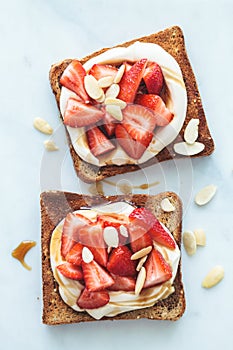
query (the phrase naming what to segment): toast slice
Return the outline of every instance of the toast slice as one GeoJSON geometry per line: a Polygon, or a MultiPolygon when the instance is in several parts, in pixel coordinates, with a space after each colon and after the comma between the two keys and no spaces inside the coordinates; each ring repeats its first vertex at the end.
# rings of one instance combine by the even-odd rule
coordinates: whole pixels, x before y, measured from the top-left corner
{"type": "MultiPolygon", "coordinates": [[[[76,153],[72,145],[68,132],[67,135],[71,154],[77,175],[84,181],[88,183],[103,180],[104,178],[137,170],[165,160],[182,158],[183,156],[175,153],[173,149],[174,144],[183,140],[184,130],[191,118],[199,118],[199,134],[198,141],[205,145],[204,150],[195,156],[208,156],[214,151],[214,143],[209,131],[195,77],[186,52],[184,38],[182,31],[178,26],[174,26],[159,32],[124,43],[118,46],[126,47],[137,41],[149,43],[155,43],[159,45],[175,58],[181,69],[186,87],[188,100],[187,112],[185,121],[179,135],[169,146],[164,149],[156,156],[140,165],[109,165],[100,167],[89,164],[80,158],[76,153]]],[[[50,70],[50,83],[59,109],[59,102],[61,91],[61,86],[59,82],[61,75],[72,59],[67,59],[59,63],[53,65],[50,70]]],[[[109,49],[105,48],[79,60],[82,64],[91,58],[104,52],[109,49]]]]}
{"type": "MultiPolygon", "coordinates": [[[[95,321],[95,319],[85,312],[77,312],[64,303],[59,294],[57,282],[55,280],[50,265],[50,255],[49,250],[51,234],[57,225],[68,213],[79,209],[82,207],[89,207],[114,201],[127,201],[139,207],[144,206],[151,209],[158,219],[167,226],[174,237],[179,247],[181,243],[182,205],[178,196],[172,192],[166,192],[153,196],[136,194],[131,196],[107,196],[109,197],[98,196],[94,197],[65,192],[53,191],[41,193],[41,220],[42,264],[43,298],[43,323],[50,325],[66,324],[90,321],[95,321]],[[162,211],[160,205],[161,199],[167,197],[175,207],[175,211],[170,213],[162,211]]],[[[126,312],[114,317],[105,317],[100,320],[104,320],[108,319],[113,320],[127,319],[128,320],[146,318],[153,320],[178,320],[184,312],[185,308],[185,299],[181,273],[181,262],[180,262],[175,280],[173,284],[175,288],[175,292],[165,299],[158,302],[152,307],[126,312]]]]}

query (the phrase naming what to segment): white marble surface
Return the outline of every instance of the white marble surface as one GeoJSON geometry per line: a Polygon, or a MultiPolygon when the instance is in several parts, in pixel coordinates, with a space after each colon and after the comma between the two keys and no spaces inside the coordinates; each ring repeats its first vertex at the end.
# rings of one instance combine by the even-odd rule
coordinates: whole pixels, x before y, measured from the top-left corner
{"type": "MultiPolygon", "coordinates": [[[[233,266],[232,251],[233,241],[232,218],[233,176],[232,141],[233,119],[232,96],[232,61],[233,51],[232,40],[233,32],[232,19],[233,1],[195,0],[152,1],[66,0],[0,0],[0,26],[1,48],[0,60],[1,92],[1,126],[0,130],[1,154],[1,176],[0,189],[1,193],[0,276],[0,324],[1,348],[5,350],[26,350],[78,348],[93,349],[122,349],[127,348],[141,349],[145,347],[164,349],[232,349],[233,338],[232,325],[233,303],[232,299],[233,281],[233,266]],[[183,250],[183,273],[187,302],[187,311],[179,322],[151,322],[146,320],[118,322],[96,322],[87,324],[53,327],[42,325],[41,320],[42,297],[41,292],[39,195],[41,189],[64,189],[87,193],[89,187],[76,179],[68,152],[63,130],[59,124],[55,102],[49,87],[48,71],[51,64],[68,57],[81,57],[99,48],[112,45],[159,30],[175,24],[180,25],[184,31],[188,53],[194,69],[211,131],[216,143],[216,150],[211,157],[153,167],[145,171],[121,177],[137,184],[159,180],[161,184],[143,193],[156,193],[162,190],[176,190],[184,201],[184,229],[203,227],[207,235],[207,247],[198,249],[195,256],[189,258],[183,250]],[[56,130],[54,137],[61,150],[55,155],[44,153],[43,141],[47,138],[32,128],[32,121],[37,116],[47,119],[56,130]],[[29,273],[11,256],[11,251],[24,239],[34,239],[38,245],[27,254],[26,260],[33,268],[29,273]],[[208,270],[217,263],[225,267],[225,279],[211,290],[204,290],[201,286],[202,279],[208,270]],[[217,196],[205,207],[197,207],[193,201],[194,194],[210,182],[218,186],[217,196]]],[[[106,193],[116,193],[115,187],[105,187],[106,193]]]]}

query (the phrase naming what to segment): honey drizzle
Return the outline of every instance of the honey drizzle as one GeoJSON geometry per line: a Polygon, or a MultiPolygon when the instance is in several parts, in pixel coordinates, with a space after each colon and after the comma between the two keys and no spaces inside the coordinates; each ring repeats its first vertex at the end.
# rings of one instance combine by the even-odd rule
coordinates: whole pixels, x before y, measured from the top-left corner
{"type": "Polygon", "coordinates": [[[159,181],[152,182],[151,184],[146,184],[146,183],[139,185],[129,185],[127,184],[117,185],[117,183],[115,183],[109,180],[103,180],[104,183],[114,186],[116,186],[120,189],[122,193],[126,194],[133,193],[129,191],[131,190],[129,189],[140,189],[145,190],[151,187],[155,186],[159,184],[159,181]]]}
{"type": "Polygon", "coordinates": [[[24,258],[27,253],[30,249],[36,245],[36,242],[34,241],[22,241],[12,252],[12,257],[13,257],[21,262],[20,263],[28,270],[31,270],[31,268],[24,260],[24,258]]]}

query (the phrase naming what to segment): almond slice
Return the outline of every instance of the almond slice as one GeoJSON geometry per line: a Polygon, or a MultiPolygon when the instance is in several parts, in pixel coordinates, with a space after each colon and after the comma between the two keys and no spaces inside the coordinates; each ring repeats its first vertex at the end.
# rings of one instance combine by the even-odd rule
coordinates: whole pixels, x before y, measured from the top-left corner
{"type": "Polygon", "coordinates": [[[136,252],[131,256],[131,260],[136,260],[141,258],[150,253],[152,249],[152,246],[148,246],[148,247],[143,248],[140,250],[136,252]]]}
{"type": "Polygon", "coordinates": [[[88,249],[90,248],[84,247],[83,246],[82,253],[82,260],[86,263],[90,263],[94,258],[92,252],[88,249]]]}
{"type": "Polygon", "coordinates": [[[189,144],[194,144],[198,137],[198,131],[199,119],[192,118],[187,125],[184,132],[184,140],[189,144]]]}
{"type": "Polygon", "coordinates": [[[56,145],[54,141],[50,140],[46,140],[45,142],[44,140],[44,145],[47,151],[57,151],[59,149],[56,145]]]}
{"type": "Polygon", "coordinates": [[[187,156],[191,156],[199,153],[203,151],[205,147],[205,145],[204,144],[199,142],[195,142],[191,145],[185,142],[182,142],[174,144],[174,151],[179,154],[187,156]]]}
{"type": "Polygon", "coordinates": [[[110,105],[106,105],[106,111],[114,118],[119,121],[122,121],[123,119],[122,111],[121,110],[120,106],[109,104],[110,105]]]}
{"type": "Polygon", "coordinates": [[[107,226],[109,227],[105,227],[103,231],[103,237],[105,242],[109,247],[113,247],[114,248],[118,247],[119,243],[119,238],[117,229],[115,227],[107,226]]]}
{"type": "Polygon", "coordinates": [[[33,126],[39,131],[45,134],[51,135],[53,133],[53,129],[44,119],[37,117],[39,118],[35,118],[33,122],[33,126]]]}
{"type": "Polygon", "coordinates": [[[123,237],[128,237],[129,235],[127,228],[123,225],[120,225],[119,229],[120,233],[123,237]]]}
{"type": "Polygon", "coordinates": [[[84,78],[84,86],[87,93],[91,98],[95,99],[95,100],[100,98],[101,97],[103,93],[103,89],[99,87],[98,82],[95,78],[94,76],[90,75],[86,75],[84,78]]]}
{"type": "Polygon", "coordinates": [[[191,256],[195,254],[196,250],[196,239],[194,233],[191,231],[185,231],[183,234],[183,241],[184,247],[187,253],[187,254],[191,256]]]}
{"type": "Polygon", "coordinates": [[[98,84],[100,88],[106,88],[112,85],[114,78],[111,76],[106,76],[104,77],[103,77],[98,80],[98,84]]]}
{"type": "Polygon", "coordinates": [[[217,188],[216,186],[211,184],[203,188],[196,194],[195,199],[195,203],[200,206],[207,204],[214,196],[216,192],[217,188]]]}
{"type": "Polygon", "coordinates": [[[139,295],[144,285],[146,278],[146,271],[145,267],[142,266],[139,272],[136,280],[135,291],[135,295],[139,295]]]}
{"type": "Polygon", "coordinates": [[[115,83],[111,85],[107,90],[105,94],[106,97],[110,97],[115,98],[117,97],[120,91],[120,88],[118,84],[115,83]]]}
{"type": "Polygon", "coordinates": [[[218,265],[217,265],[209,271],[209,272],[203,280],[202,283],[202,287],[206,288],[210,288],[214,286],[220,282],[224,277],[224,270],[222,266],[218,265]]]}
{"type": "Polygon", "coordinates": [[[118,106],[122,109],[124,109],[126,106],[127,105],[126,102],[120,99],[115,98],[111,97],[107,97],[104,102],[106,106],[107,105],[114,105],[118,106]]]}
{"type": "Polygon", "coordinates": [[[175,208],[168,198],[165,198],[161,201],[160,205],[163,211],[166,212],[171,212],[175,211],[175,208]]]}
{"type": "Polygon", "coordinates": [[[147,259],[148,255],[145,256],[140,259],[136,268],[136,271],[140,271],[142,267],[147,259]]]}
{"type": "Polygon", "coordinates": [[[119,83],[121,80],[125,70],[125,66],[123,63],[119,68],[117,73],[116,74],[114,78],[114,83],[119,83]]]}
{"type": "Polygon", "coordinates": [[[97,102],[102,103],[105,101],[105,96],[104,91],[101,96],[97,99],[96,100],[97,102]]]}
{"type": "Polygon", "coordinates": [[[206,244],[206,237],[205,233],[203,229],[196,229],[195,231],[194,229],[194,233],[196,240],[196,244],[200,246],[205,246],[206,244]]]}

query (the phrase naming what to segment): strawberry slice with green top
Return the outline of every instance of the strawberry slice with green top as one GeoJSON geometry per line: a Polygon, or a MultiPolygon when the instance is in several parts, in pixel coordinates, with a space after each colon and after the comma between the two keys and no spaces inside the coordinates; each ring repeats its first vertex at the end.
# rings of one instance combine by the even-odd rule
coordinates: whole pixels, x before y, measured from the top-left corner
{"type": "Polygon", "coordinates": [[[98,127],[94,127],[92,128],[87,130],[86,132],[88,143],[90,150],[95,157],[97,157],[101,155],[109,152],[115,149],[115,148],[114,144],[110,141],[98,127]]]}
{"type": "Polygon", "coordinates": [[[117,68],[111,65],[98,64],[94,64],[91,69],[89,73],[90,74],[96,78],[98,80],[101,78],[108,76],[110,76],[115,77],[115,76],[117,72],[117,68]]]}
{"type": "Polygon", "coordinates": [[[136,274],[136,265],[135,261],[131,260],[132,253],[128,247],[126,246],[117,246],[119,247],[113,249],[110,255],[109,260],[107,264],[107,267],[108,271],[115,275],[122,276],[127,276],[134,277],[136,274]]]}
{"type": "Polygon", "coordinates": [[[133,65],[130,69],[125,71],[121,80],[119,84],[120,88],[120,92],[119,93],[118,98],[128,103],[133,103],[137,92],[141,81],[144,74],[146,65],[147,63],[147,59],[145,58],[140,60],[133,64],[133,65]]]}
{"type": "Polygon", "coordinates": [[[146,279],[143,288],[147,288],[152,287],[158,284],[163,283],[169,280],[172,276],[172,271],[171,267],[165,260],[162,255],[158,250],[154,249],[152,249],[152,250],[144,266],[145,266],[146,272],[146,279]]]}
{"type": "Polygon", "coordinates": [[[152,94],[138,94],[135,100],[135,103],[151,109],[154,113],[155,120],[157,125],[160,126],[165,126],[169,124],[173,118],[174,116],[166,106],[164,102],[160,96],[152,94]]]}
{"type": "Polygon", "coordinates": [[[101,307],[105,305],[109,302],[110,299],[109,294],[107,291],[103,291],[93,292],[90,291],[85,288],[82,292],[77,301],[77,305],[82,309],[96,309],[101,307]]]}
{"type": "Polygon", "coordinates": [[[82,262],[83,276],[86,288],[90,291],[98,291],[106,289],[115,283],[114,282],[114,281],[110,274],[94,260],[93,260],[89,263],[82,262]]]}
{"type": "Polygon", "coordinates": [[[88,103],[90,99],[87,93],[86,92],[84,85],[84,78],[86,74],[86,72],[81,63],[77,60],[73,60],[67,67],[64,71],[60,79],[60,84],[67,88],[68,89],[76,93],[82,99],[84,103],[88,103]]]}
{"type": "Polygon", "coordinates": [[[63,226],[61,241],[61,256],[65,258],[68,253],[74,245],[78,242],[79,238],[79,229],[83,227],[91,222],[89,219],[77,213],[69,213],[66,217],[63,226]]]}
{"type": "Polygon", "coordinates": [[[114,280],[114,284],[108,288],[108,290],[115,291],[134,291],[135,289],[135,285],[136,283],[135,278],[131,277],[126,277],[122,276],[112,275],[112,276],[114,280]]]}
{"type": "Polygon", "coordinates": [[[149,62],[145,70],[143,77],[143,79],[146,85],[147,89],[150,94],[155,94],[159,95],[160,94],[163,87],[164,81],[164,79],[162,71],[160,66],[155,62],[149,62]]]}
{"type": "Polygon", "coordinates": [[[93,105],[84,103],[77,99],[73,97],[70,97],[67,102],[67,103],[64,115],[64,124],[74,128],[82,127],[97,123],[97,122],[103,118],[104,114],[104,112],[93,105]]]}
{"type": "Polygon", "coordinates": [[[79,238],[81,243],[90,249],[93,255],[95,260],[101,265],[106,266],[108,258],[107,251],[103,236],[103,226],[98,223],[94,222],[87,225],[80,229],[79,234],[79,238]]]}
{"type": "Polygon", "coordinates": [[[68,253],[65,258],[67,262],[77,265],[81,266],[82,260],[82,253],[83,245],[79,243],[76,243],[71,249],[68,253]]]}
{"type": "Polygon", "coordinates": [[[83,279],[83,275],[81,267],[70,263],[68,261],[57,266],[57,270],[64,276],[70,279],[75,280],[81,280],[83,279]]]}

